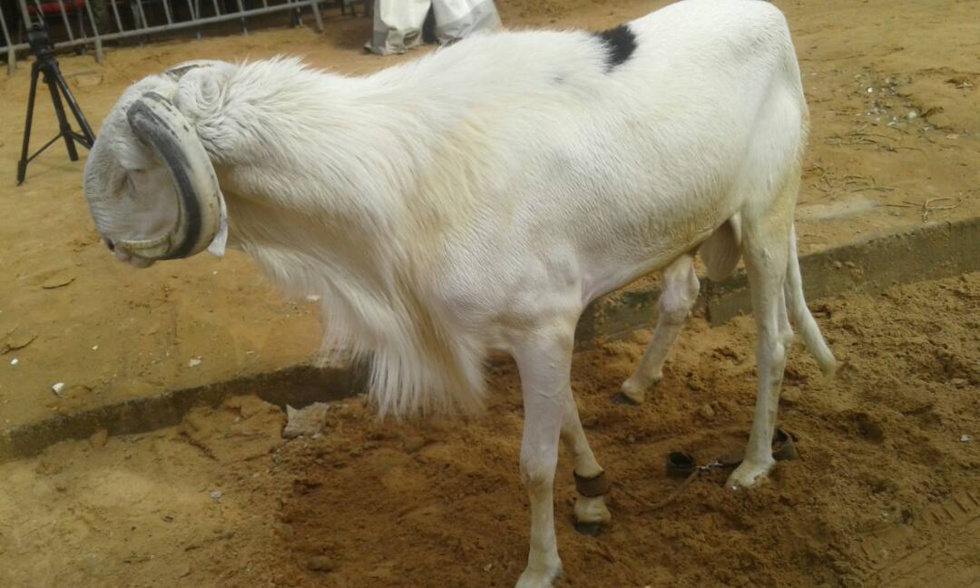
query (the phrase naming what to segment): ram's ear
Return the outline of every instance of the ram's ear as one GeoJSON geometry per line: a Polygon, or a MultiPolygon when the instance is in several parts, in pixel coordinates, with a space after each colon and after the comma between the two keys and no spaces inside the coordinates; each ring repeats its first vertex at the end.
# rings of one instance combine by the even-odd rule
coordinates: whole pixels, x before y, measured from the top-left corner
{"type": "Polygon", "coordinates": [[[227,97],[228,80],[237,68],[229,63],[213,61],[199,61],[180,65],[167,72],[172,77],[179,79],[173,100],[174,104],[191,123],[206,122],[213,117],[218,116],[227,97]]]}

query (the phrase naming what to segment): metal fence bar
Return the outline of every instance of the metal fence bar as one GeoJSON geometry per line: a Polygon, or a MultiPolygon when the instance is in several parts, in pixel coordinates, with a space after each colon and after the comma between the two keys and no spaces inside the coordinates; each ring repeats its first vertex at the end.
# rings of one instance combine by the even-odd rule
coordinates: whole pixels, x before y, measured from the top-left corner
{"type": "Polygon", "coordinates": [[[101,64],[103,62],[102,41],[94,15],[90,1],[85,2],[86,9],[92,29],[96,54],[96,61],[101,64]]]}
{"type": "Polygon", "coordinates": [[[313,0],[310,6],[314,15],[315,25],[316,30],[319,32],[324,30],[323,22],[319,4],[319,0],[313,0]]]}
{"type": "Polygon", "coordinates": [[[9,49],[13,47],[13,42],[8,30],[5,18],[2,10],[0,10],[0,29],[2,31],[5,47],[8,49],[7,54],[7,61],[8,75],[12,74],[15,70],[15,52],[9,49]]]}
{"type": "MultiPolygon", "coordinates": [[[[74,36],[70,25],[65,7],[63,0],[57,0],[61,15],[65,28],[70,40],[74,40],[74,36]]],[[[43,11],[41,14],[43,19],[43,11]]]]}
{"type": "MultiPolygon", "coordinates": [[[[310,4],[311,9],[314,15],[315,27],[317,31],[323,31],[323,24],[318,0],[313,0],[310,4]]],[[[298,1],[294,3],[297,5],[296,14],[299,15],[301,6],[298,5],[300,4],[298,1]]],[[[292,0],[289,1],[293,4],[292,0]]]]}
{"type": "MultiPolygon", "coordinates": [[[[36,13],[43,21],[43,14],[41,5],[40,0],[34,0],[34,2],[36,13]]],[[[25,14],[24,18],[25,18],[24,22],[29,24],[29,9],[25,8],[25,14]]]]}
{"type": "Polygon", "coordinates": [[[27,23],[29,22],[29,14],[27,6],[25,0],[19,0],[18,3],[21,12],[22,22],[27,23]]]}
{"type": "Polygon", "coordinates": [[[116,2],[116,0],[109,0],[116,22],[118,30],[123,30],[124,28],[122,24],[121,19],[116,2]]]}
{"type": "MultiPolygon", "coordinates": [[[[199,16],[198,10],[195,6],[197,0],[186,0],[190,17],[192,21],[197,21],[199,16]]],[[[196,37],[201,40],[202,37],[202,31],[199,25],[196,32],[196,37]]]]}
{"type": "MultiPolygon", "coordinates": [[[[149,25],[144,12],[141,0],[130,0],[131,9],[134,13],[133,18],[134,16],[135,27],[145,29],[149,27],[149,25]]],[[[141,47],[147,39],[147,35],[143,35],[139,42],[141,47]]]]}
{"type": "MultiPolygon", "coordinates": [[[[16,53],[27,48],[29,44],[25,43],[13,44],[13,36],[9,36],[10,29],[7,29],[8,40],[7,45],[2,51],[6,53],[8,60],[8,75],[10,75],[16,70],[16,53]]],[[[29,19],[27,7],[24,0],[20,0],[17,5],[21,16],[21,22],[28,23],[29,19]]]]}
{"type": "MultiPolygon", "coordinates": [[[[102,41],[110,41],[163,32],[170,30],[180,30],[197,26],[225,22],[241,18],[241,14],[227,13],[210,17],[200,18],[195,21],[184,21],[176,22],[172,25],[161,25],[140,29],[124,31],[102,35],[102,41]]],[[[310,6],[315,0],[301,0],[294,4],[286,4],[250,10],[248,16],[258,16],[310,6]]],[[[73,42],[56,43],[55,49],[67,48],[90,42],[92,40],[86,39],[73,42]]]]}
{"type": "MultiPolygon", "coordinates": [[[[133,10],[133,27],[127,30],[122,20],[116,0],[106,0],[107,8],[111,9],[116,31],[100,31],[91,0],[87,0],[81,8],[74,0],[69,3],[82,25],[77,35],[72,31],[65,0],[57,0],[60,19],[65,24],[67,40],[53,42],[55,50],[60,50],[94,45],[97,61],[102,62],[103,43],[133,38],[197,28],[200,38],[202,26],[238,20],[243,24],[243,32],[247,32],[246,19],[275,13],[292,12],[298,17],[302,10],[309,8],[314,15],[316,31],[323,31],[319,2],[323,0],[286,0],[280,4],[270,5],[269,0],[261,0],[261,7],[247,8],[242,0],[237,0],[238,11],[222,12],[217,0],[210,1],[216,10],[213,16],[202,17],[200,0],[186,0],[190,19],[177,19],[168,0],[163,0],[166,23],[157,25],[151,24],[143,8],[141,0],[132,0],[130,6],[133,10]],[[89,26],[83,23],[87,17],[89,26]]],[[[9,74],[16,69],[17,52],[25,52],[30,48],[27,42],[14,44],[12,33],[4,16],[4,21],[0,22],[6,46],[0,48],[0,58],[6,55],[9,74]]],[[[32,20],[45,20],[45,14],[40,0],[19,0],[18,3],[26,29],[30,27],[32,20]],[[28,4],[35,6],[37,12],[32,19],[28,4]]]]}
{"type": "Polygon", "coordinates": [[[134,13],[134,20],[136,20],[136,26],[139,27],[139,23],[142,23],[142,28],[148,28],[149,25],[146,19],[141,0],[131,0],[130,2],[131,8],[134,13]]]}
{"type": "MultiPolygon", "coordinates": [[[[248,34],[247,25],[247,19],[244,17],[241,18],[242,29],[244,34],[248,34]]],[[[240,14],[244,14],[245,10],[243,5],[242,0],[236,0],[239,11],[240,14]]]]}

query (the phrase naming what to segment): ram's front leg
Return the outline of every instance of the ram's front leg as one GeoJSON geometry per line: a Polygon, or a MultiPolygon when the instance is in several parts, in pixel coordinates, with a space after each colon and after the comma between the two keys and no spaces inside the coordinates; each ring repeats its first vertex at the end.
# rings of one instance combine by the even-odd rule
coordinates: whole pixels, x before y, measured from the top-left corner
{"type": "Polygon", "coordinates": [[[605,497],[611,486],[610,480],[596,459],[585,435],[574,398],[569,387],[566,397],[564,418],[561,433],[561,437],[574,459],[574,475],[576,484],[577,496],[574,509],[577,530],[581,533],[591,535],[597,534],[610,521],[611,516],[606,506],[605,497]]]}
{"type": "Polygon", "coordinates": [[[523,478],[529,494],[531,515],[530,547],[527,567],[517,583],[517,588],[549,588],[561,572],[561,561],[558,553],[554,520],[554,501],[553,488],[558,456],[558,445],[570,397],[570,371],[574,330],[574,320],[568,328],[550,328],[545,332],[537,332],[527,339],[514,353],[522,381],[525,419],[520,461],[523,478]]]}

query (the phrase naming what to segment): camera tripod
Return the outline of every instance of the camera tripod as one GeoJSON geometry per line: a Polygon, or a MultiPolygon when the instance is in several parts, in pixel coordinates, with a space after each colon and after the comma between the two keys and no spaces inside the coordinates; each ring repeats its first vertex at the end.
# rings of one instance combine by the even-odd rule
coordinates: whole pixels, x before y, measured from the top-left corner
{"type": "Polygon", "coordinates": [[[29,44],[36,58],[32,65],[31,82],[21,158],[18,164],[17,177],[18,186],[24,182],[28,163],[60,138],[64,139],[70,160],[78,161],[78,154],[75,146],[76,142],[90,150],[95,139],[92,131],[61,73],[58,63],[53,54],[53,46],[49,43],[47,31],[41,26],[35,24],[28,33],[29,44]],[[48,86],[59,125],[59,134],[43,146],[35,153],[28,157],[34,107],[39,77],[43,74],[44,83],[48,86]],[[63,106],[62,94],[81,129],[81,133],[75,132],[70,125],[63,106]]]}

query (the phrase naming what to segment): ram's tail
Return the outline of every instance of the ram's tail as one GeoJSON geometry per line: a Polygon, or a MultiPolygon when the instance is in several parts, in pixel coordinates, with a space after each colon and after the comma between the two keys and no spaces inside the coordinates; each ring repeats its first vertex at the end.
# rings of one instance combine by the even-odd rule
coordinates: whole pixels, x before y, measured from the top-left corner
{"type": "Polygon", "coordinates": [[[837,368],[837,362],[832,352],[827,345],[817,324],[806,304],[802,284],[802,280],[797,251],[795,225],[791,230],[786,281],[784,287],[785,297],[788,314],[802,337],[808,350],[820,366],[822,372],[828,377],[833,375],[837,368]]]}
{"type": "MultiPolygon", "coordinates": [[[[802,337],[807,348],[819,365],[823,373],[829,377],[833,375],[837,368],[837,361],[827,345],[815,320],[807,307],[803,291],[801,274],[797,252],[795,226],[791,230],[786,280],[784,286],[784,297],[788,315],[802,337]]],[[[707,267],[708,278],[716,282],[726,279],[733,273],[741,256],[741,224],[739,216],[735,215],[715,231],[698,249],[707,267]]]]}

